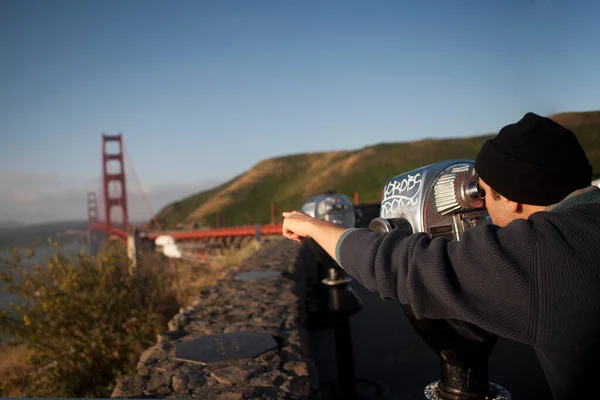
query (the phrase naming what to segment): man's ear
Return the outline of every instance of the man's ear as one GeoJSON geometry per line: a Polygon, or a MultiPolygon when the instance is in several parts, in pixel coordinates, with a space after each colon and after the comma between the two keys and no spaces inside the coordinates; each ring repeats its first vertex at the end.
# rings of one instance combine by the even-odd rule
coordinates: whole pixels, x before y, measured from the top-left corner
{"type": "Polygon", "coordinates": [[[506,201],[506,205],[509,211],[515,214],[518,214],[522,212],[523,208],[521,203],[515,202],[507,199],[506,201]]]}

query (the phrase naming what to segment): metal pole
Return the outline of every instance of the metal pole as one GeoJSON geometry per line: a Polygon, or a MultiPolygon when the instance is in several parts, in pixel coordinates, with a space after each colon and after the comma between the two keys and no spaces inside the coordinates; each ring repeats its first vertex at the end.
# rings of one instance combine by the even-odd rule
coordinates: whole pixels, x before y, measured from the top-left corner
{"type": "Polygon", "coordinates": [[[323,249],[310,237],[306,242],[316,259],[317,276],[322,280],[318,288],[319,294],[319,304],[317,308],[317,314],[325,314],[323,319],[319,318],[318,325],[333,330],[337,365],[337,379],[333,382],[336,394],[336,399],[345,400],[357,400],[359,396],[359,388],[357,382],[370,386],[376,391],[374,399],[388,399],[389,389],[382,383],[355,377],[355,367],[351,331],[350,317],[360,311],[363,307],[361,299],[349,285],[352,280],[323,249]]]}
{"type": "Polygon", "coordinates": [[[133,276],[137,273],[138,259],[138,253],[140,237],[138,227],[134,226],[130,230],[128,235],[127,246],[129,262],[129,274],[133,276]]]}
{"type": "Polygon", "coordinates": [[[337,372],[338,394],[340,399],[357,400],[357,393],[355,375],[355,370],[350,325],[348,316],[344,316],[336,318],[334,329],[335,346],[336,350],[337,372]]]}

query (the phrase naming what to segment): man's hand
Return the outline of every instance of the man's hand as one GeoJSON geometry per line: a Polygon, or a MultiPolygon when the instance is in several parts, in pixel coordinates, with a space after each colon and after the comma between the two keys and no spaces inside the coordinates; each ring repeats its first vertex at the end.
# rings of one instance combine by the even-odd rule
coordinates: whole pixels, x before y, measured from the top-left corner
{"type": "Polygon", "coordinates": [[[307,237],[311,237],[322,247],[327,251],[332,258],[336,259],[335,249],[338,241],[346,228],[340,226],[323,220],[311,217],[301,212],[294,211],[292,212],[282,212],[284,218],[283,225],[283,235],[287,238],[295,241],[300,242],[307,237]]]}
{"type": "Polygon", "coordinates": [[[314,231],[314,227],[320,220],[311,217],[303,213],[296,211],[291,212],[283,212],[282,214],[284,218],[283,225],[283,235],[287,238],[299,242],[301,242],[303,238],[313,236],[310,234],[314,231]]]}

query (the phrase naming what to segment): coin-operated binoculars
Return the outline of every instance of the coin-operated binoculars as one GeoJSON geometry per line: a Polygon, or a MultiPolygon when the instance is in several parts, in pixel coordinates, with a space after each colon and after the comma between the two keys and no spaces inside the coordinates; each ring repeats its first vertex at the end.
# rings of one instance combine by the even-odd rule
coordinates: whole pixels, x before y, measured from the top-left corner
{"type": "MultiPolygon", "coordinates": [[[[473,162],[469,160],[449,160],[423,167],[391,178],[386,184],[381,204],[380,218],[373,219],[369,225],[369,229],[381,232],[389,232],[393,229],[402,229],[408,233],[423,232],[427,233],[433,238],[440,236],[453,240],[460,240],[466,230],[474,226],[491,222],[487,212],[473,162]]],[[[502,387],[489,381],[488,358],[499,337],[467,322],[453,319],[438,320],[426,319],[417,319],[413,313],[410,305],[402,304],[404,312],[415,329],[434,352],[440,356],[441,366],[441,379],[425,387],[425,395],[426,399],[447,400],[507,400],[511,398],[509,393],[502,387]]]]}
{"type": "MultiPolygon", "coordinates": [[[[365,397],[360,395],[360,391],[356,384],[367,386],[374,395],[366,397],[381,399],[387,398],[389,392],[386,386],[379,382],[373,382],[355,377],[354,361],[349,317],[355,314],[363,308],[362,303],[358,295],[348,284],[353,280],[322,247],[310,237],[304,241],[314,255],[317,262],[317,274],[320,281],[319,290],[319,304],[317,313],[321,318],[322,326],[333,329],[334,333],[337,367],[337,397],[341,399],[354,400],[365,397]]],[[[312,217],[324,220],[348,228],[354,227],[356,223],[356,214],[353,204],[347,196],[340,194],[327,194],[313,197],[306,201],[301,208],[302,212],[312,217]]]]}
{"type": "MultiPolygon", "coordinates": [[[[317,262],[317,275],[321,284],[319,294],[319,308],[317,313],[330,319],[331,313],[342,314],[350,316],[363,309],[359,296],[347,285],[353,279],[346,274],[324,249],[309,237],[307,245],[311,250],[317,262]]],[[[339,194],[313,196],[303,204],[301,210],[309,216],[327,221],[347,228],[354,227],[356,223],[354,206],[346,195],[339,194]]]]}

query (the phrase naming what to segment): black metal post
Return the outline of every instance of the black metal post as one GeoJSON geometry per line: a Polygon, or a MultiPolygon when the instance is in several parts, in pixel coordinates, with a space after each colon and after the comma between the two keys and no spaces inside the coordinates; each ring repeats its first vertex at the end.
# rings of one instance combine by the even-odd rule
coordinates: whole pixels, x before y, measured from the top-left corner
{"type": "Polygon", "coordinates": [[[352,343],[349,318],[340,318],[335,324],[334,331],[336,355],[337,367],[337,382],[339,398],[342,399],[357,400],[357,391],[355,375],[355,368],[353,354],[352,343]]]}
{"type": "Polygon", "coordinates": [[[348,318],[362,309],[362,303],[359,297],[347,284],[352,280],[336,265],[328,264],[327,277],[322,280],[323,284],[329,287],[328,309],[333,321],[333,325],[335,344],[337,367],[337,392],[340,399],[358,400],[357,393],[350,322],[348,318]]]}
{"type": "Polygon", "coordinates": [[[317,264],[317,274],[320,280],[319,290],[321,318],[322,326],[333,330],[337,365],[337,378],[335,384],[336,398],[342,400],[358,400],[362,398],[359,393],[358,381],[374,390],[375,395],[374,399],[387,399],[389,392],[388,388],[382,383],[356,378],[353,346],[351,331],[350,317],[360,311],[363,307],[361,299],[349,285],[352,280],[322,248],[310,238],[308,244],[316,258],[317,264]]]}
{"type": "Polygon", "coordinates": [[[440,367],[441,379],[433,385],[432,390],[428,399],[439,400],[469,400],[506,399],[508,394],[503,388],[489,382],[488,358],[499,337],[465,321],[449,319],[445,320],[417,319],[409,305],[402,304],[402,307],[412,326],[433,351],[440,357],[440,367]]]}
{"type": "Polygon", "coordinates": [[[464,354],[459,358],[452,360],[445,358],[442,352],[441,363],[441,378],[438,389],[441,398],[449,400],[484,400],[489,398],[489,378],[487,357],[465,357],[464,354]]]}

